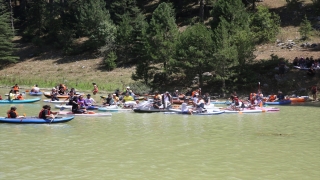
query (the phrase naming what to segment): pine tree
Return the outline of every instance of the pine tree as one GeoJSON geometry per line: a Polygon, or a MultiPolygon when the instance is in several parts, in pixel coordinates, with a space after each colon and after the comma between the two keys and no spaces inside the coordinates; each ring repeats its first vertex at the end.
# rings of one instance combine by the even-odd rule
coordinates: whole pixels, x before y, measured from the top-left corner
{"type": "Polygon", "coordinates": [[[303,40],[309,39],[310,36],[312,31],[312,26],[310,22],[307,18],[306,16],[305,16],[300,25],[299,31],[301,36],[303,40]]]}
{"type": "Polygon", "coordinates": [[[202,24],[195,24],[195,25],[188,27],[185,31],[181,33],[177,49],[177,71],[181,68],[186,76],[186,79],[192,79],[198,75],[199,79],[200,87],[204,86],[203,85],[203,77],[202,75],[204,72],[211,71],[214,67],[212,62],[214,49],[212,37],[212,31],[202,24]]]}
{"type": "Polygon", "coordinates": [[[12,43],[12,39],[14,35],[13,32],[12,28],[10,24],[10,20],[11,16],[10,17],[10,12],[7,5],[5,0],[1,0],[0,3],[0,61],[2,65],[5,63],[9,63],[16,62],[19,58],[15,56],[13,56],[14,48],[14,44],[12,43]]]}

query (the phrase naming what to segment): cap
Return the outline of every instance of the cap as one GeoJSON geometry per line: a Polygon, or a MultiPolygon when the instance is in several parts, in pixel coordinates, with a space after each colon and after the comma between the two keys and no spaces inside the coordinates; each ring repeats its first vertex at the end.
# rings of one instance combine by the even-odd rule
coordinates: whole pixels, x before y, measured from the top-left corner
{"type": "Polygon", "coordinates": [[[116,94],[113,94],[113,96],[116,96],[116,94]]]}
{"type": "Polygon", "coordinates": [[[91,96],[91,94],[87,94],[87,96],[91,96]]]}
{"type": "Polygon", "coordinates": [[[169,93],[167,90],[165,93],[169,93]]]}
{"type": "Polygon", "coordinates": [[[55,90],[57,88],[53,87],[52,90],[55,90]]]}
{"type": "Polygon", "coordinates": [[[125,88],[130,89],[130,87],[128,86],[125,88]]]}
{"type": "Polygon", "coordinates": [[[175,91],[178,92],[178,90],[175,91]]]}

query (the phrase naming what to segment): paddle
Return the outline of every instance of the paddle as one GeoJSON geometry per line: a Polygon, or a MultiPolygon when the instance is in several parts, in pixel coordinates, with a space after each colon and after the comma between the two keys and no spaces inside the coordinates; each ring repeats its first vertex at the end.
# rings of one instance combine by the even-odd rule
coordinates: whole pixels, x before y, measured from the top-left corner
{"type": "Polygon", "coordinates": [[[53,114],[52,117],[53,115],[52,119],[51,119],[49,124],[53,123],[52,122],[55,118],[55,116],[53,114]]]}

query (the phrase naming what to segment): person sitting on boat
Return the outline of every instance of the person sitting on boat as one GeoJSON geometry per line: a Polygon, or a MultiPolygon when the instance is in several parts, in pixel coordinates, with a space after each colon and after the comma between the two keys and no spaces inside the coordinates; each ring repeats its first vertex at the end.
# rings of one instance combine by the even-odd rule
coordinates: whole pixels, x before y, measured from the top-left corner
{"type": "Polygon", "coordinates": [[[160,94],[159,95],[158,91],[155,91],[155,93],[153,101],[153,107],[156,109],[160,109],[160,107],[162,104],[162,98],[160,94]]]}
{"type": "Polygon", "coordinates": [[[20,86],[19,88],[18,84],[16,84],[11,88],[13,88],[13,92],[15,95],[18,91],[19,93],[20,86]]]}
{"type": "Polygon", "coordinates": [[[180,91],[176,90],[175,91],[172,95],[173,100],[174,99],[178,99],[179,97],[179,92],[180,91]]]}
{"type": "Polygon", "coordinates": [[[277,94],[278,101],[281,101],[285,99],[285,97],[282,92],[283,91],[278,91],[278,96],[277,94]]]}
{"type": "Polygon", "coordinates": [[[210,100],[210,96],[209,93],[205,93],[205,96],[204,94],[203,98],[205,102],[205,105],[210,105],[211,104],[210,100]]]}
{"type": "Polygon", "coordinates": [[[269,102],[273,102],[277,99],[277,95],[273,94],[271,95],[270,95],[267,101],[269,102]]]}
{"type": "Polygon", "coordinates": [[[96,95],[98,92],[98,87],[96,83],[92,83],[93,85],[93,92],[92,90],[93,95],[96,95]]]}
{"type": "Polygon", "coordinates": [[[113,99],[116,105],[117,104],[120,102],[119,97],[115,94],[113,94],[113,99]]]}
{"type": "Polygon", "coordinates": [[[255,103],[257,106],[262,106],[263,101],[263,97],[262,93],[259,92],[256,94],[255,103]]]}
{"type": "Polygon", "coordinates": [[[23,100],[24,98],[22,94],[20,93],[21,94],[17,95],[16,99],[19,100],[23,100]]]}
{"type": "Polygon", "coordinates": [[[201,95],[201,88],[197,89],[193,91],[192,92],[191,96],[194,97],[195,97],[196,94],[201,95]]]}
{"type": "Polygon", "coordinates": [[[2,96],[0,94],[0,100],[3,100],[2,96]]]}
{"type": "Polygon", "coordinates": [[[54,88],[52,88],[51,95],[51,101],[59,101],[58,94],[57,90],[54,88]]]}
{"type": "Polygon", "coordinates": [[[198,101],[199,97],[198,99],[199,95],[197,92],[192,99],[193,99],[193,102],[192,103],[194,108],[196,108],[198,101]]]}
{"type": "Polygon", "coordinates": [[[134,101],[134,98],[128,94],[130,93],[128,92],[126,92],[125,96],[123,98],[123,102],[134,101]]]}
{"type": "Polygon", "coordinates": [[[120,94],[121,94],[119,89],[115,89],[117,90],[114,92],[114,95],[115,93],[118,98],[120,94]]]}
{"type": "Polygon", "coordinates": [[[87,94],[87,96],[84,100],[85,104],[85,106],[91,106],[95,104],[96,102],[91,96],[91,94],[87,94]]]}
{"type": "Polygon", "coordinates": [[[69,99],[68,105],[72,105],[72,112],[75,114],[82,114],[87,113],[86,109],[81,109],[78,103],[78,97],[74,95],[74,92],[72,91],[70,91],[70,94],[68,98],[66,99],[69,99]]]}
{"type": "Polygon", "coordinates": [[[108,97],[106,98],[104,103],[102,104],[105,106],[109,106],[114,104],[114,101],[111,95],[112,94],[108,94],[108,97]]]}
{"type": "Polygon", "coordinates": [[[192,96],[192,92],[190,88],[188,88],[186,93],[185,94],[185,99],[190,98],[188,97],[192,96]]]}
{"type": "Polygon", "coordinates": [[[206,110],[204,107],[205,103],[205,102],[202,98],[202,96],[198,96],[198,100],[196,104],[196,111],[198,112],[202,112],[206,110]]]}
{"type": "Polygon", "coordinates": [[[56,117],[53,115],[57,115],[59,113],[57,112],[52,112],[51,110],[51,106],[49,105],[44,105],[42,109],[39,113],[39,116],[38,117],[42,119],[53,119],[56,117]]]}
{"type": "Polygon", "coordinates": [[[77,102],[79,106],[81,109],[85,109],[86,105],[85,106],[85,101],[82,95],[81,94],[78,98],[77,102]]]}
{"type": "Polygon", "coordinates": [[[13,90],[13,87],[9,92],[8,97],[9,102],[10,101],[14,99],[15,99],[15,94],[13,90]]]}
{"type": "Polygon", "coordinates": [[[162,103],[164,106],[164,108],[169,108],[171,106],[172,102],[172,98],[171,94],[167,91],[162,95],[162,103]]]}
{"type": "Polygon", "coordinates": [[[13,105],[10,109],[10,110],[7,111],[7,118],[17,118],[18,117],[18,113],[16,111],[17,108],[14,106],[13,105]]]}
{"type": "Polygon", "coordinates": [[[192,114],[193,110],[193,109],[188,107],[188,104],[189,100],[187,99],[185,99],[183,103],[181,105],[181,110],[183,114],[191,114],[192,116],[193,112],[192,114]]]}
{"type": "Polygon", "coordinates": [[[40,89],[37,84],[36,85],[35,84],[33,88],[32,86],[31,92],[37,93],[40,92],[40,89]]]}
{"type": "Polygon", "coordinates": [[[67,88],[64,84],[60,84],[58,89],[58,93],[61,95],[62,95],[66,94],[67,88]]]}

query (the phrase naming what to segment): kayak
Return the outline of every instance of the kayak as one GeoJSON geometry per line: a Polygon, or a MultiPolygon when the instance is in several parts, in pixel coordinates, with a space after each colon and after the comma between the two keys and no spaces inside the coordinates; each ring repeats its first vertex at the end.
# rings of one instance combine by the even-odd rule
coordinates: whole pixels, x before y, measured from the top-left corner
{"type": "Polygon", "coordinates": [[[304,97],[290,97],[291,102],[303,102],[308,101],[306,100],[310,97],[306,96],[302,96],[304,97]]]}
{"type": "Polygon", "coordinates": [[[269,102],[264,102],[264,104],[271,105],[284,105],[291,104],[291,100],[283,100],[279,101],[269,102]]]}
{"type": "Polygon", "coordinates": [[[91,116],[93,117],[106,116],[110,116],[113,114],[109,113],[96,113],[91,111],[85,114],[75,114],[72,112],[65,111],[61,111],[60,110],[59,115],[64,115],[71,116],[69,115],[76,116],[86,116],[91,117],[91,116]]]}
{"type": "Polygon", "coordinates": [[[229,101],[221,101],[215,100],[211,100],[210,103],[213,104],[224,104],[229,105],[232,103],[229,101]]]}
{"type": "Polygon", "coordinates": [[[123,111],[121,112],[128,111],[126,112],[131,111],[133,110],[130,108],[123,108],[116,105],[112,105],[112,106],[99,107],[98,110],[99,111],[103,111],[114,112],[123,111]]]}
{"type": "Polygon", "coordinates": [[[52,121],[51,119],[47,120],[48,119],[43,119],[35,117],[30,117],[16,118],[12,118],[0,117],[0,122],[3,123],[60,123],[69,121],[73,119],[75,117],[73,116],[67,116],[65,117],[55,117],[52,121]]]}
{"type": "MultiPolygon", "coordinates": [[[[216,115],[224,113],[224,111],[215,111],[199,112],[195,111],[194,110],[193,115],[216,115]]],[[[177,109],[169,109],[170,112],[163,112],[166,114],[189,114],[186,112],[182,112],[181,110],[177,109]]]]}
{"type": "MultiPolygon", "coordinates": [[[[70,105],[55,105],[55,108],[58,109],[72,109],[72,106],[70,105]]],[[[86,109],[89,110],[96,110],[100,107],[98,106],[87,106],[86,109]]]]}
{"type": "Polygon", "coordinates": [[[35,102],[40,101],[41,98],[33,98],[35,99],[30,99],[16,100],[9,100],[11,101],[7,100],[0,100],[0,104],[3,103],[15,104],[26,103],[31,103],[35,102]]]}
{"type": "Polygon", "coordinates": [[[244,110],[239,111],[233,110],[224,110],[225,113],[241,113],[239,114],[244,113],[259,113],[266,112],[266,111],[261,109],[247,110],[246,109],[244,110]]]}
{"type": "Polygon", "coordinates": [[[45,102],[58,104],[65,104],[69,102],[70,101],[64,101],[58,100],[60,101],[54,101],[47,99],[42,101],[45,102]]]}
{"type": "MultiPolygon", "coordinates": [[[[51,98],[51,92],[44,92],[43,95],[48,98],[51,98]]],[[[66,94],[64,95],[57,95],[57,98],[66,98],[70,97],[66,94]]]]}
{"type": "Polygon", "coordinates": [[[29,95],[34,96],[40,96],[44,93],[40,92],[29,92],[29,95]]]}
{"type": "Polygon", "coordinates": [[[133,108],[133,111],[137,113],[149,113],[164,112],[169,112],[169,110],[167,109],[159,109],[151,108],[147,109],[143,108],[144,109],[137,108],[133,108]]]}

